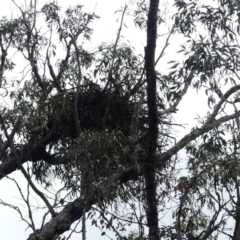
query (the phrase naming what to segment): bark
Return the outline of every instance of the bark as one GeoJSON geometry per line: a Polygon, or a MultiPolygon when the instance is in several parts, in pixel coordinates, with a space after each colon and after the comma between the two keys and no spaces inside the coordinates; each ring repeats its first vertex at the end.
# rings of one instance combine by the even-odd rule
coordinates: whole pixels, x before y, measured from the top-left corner
{"type": "Polygon", "coordinates": [[[87,200],[83,200],[79,198],[74,201],[67,204],[59,213],[43,226],[41,230],[37,230],[36,232],[31,234],[27,240],[40,240],[38,239],[46,240],[50,240],[54,239],[59,235],[69,230],[72,223],[79,219],[83,216],[84,211],[88,212],[91,209],[92,205],[96,204],[100,201],[104,201],[105,190],[115,192],[116,185],[126,182],[131,179],[132,179],[138,175],[138,170],[135,168],[130,168],[125,171],[121,173],[114,174],[107,180],[99,184],[98,191],[93,192],[88,198],[87,200]]]}
{"type": "Polygon", "coordinates": [[[146,187],[147,219],[147,223],[149,228],[149,232],[148,234],[149,240],[159,240],[158,219],[158,214],[156,192],[156,155],[158,132],[157,105],[156,86],[155,56],[156,45],[157,31],[157,17],[159,2],[159,0],[151,0],[148,14],[147,27],[147,44],[145,50],[145,65],[147,84],[147,93],[148,115],[149,122],[148,139],[148,154],[146,160],[145,159],[144,174],[146,187]]]}

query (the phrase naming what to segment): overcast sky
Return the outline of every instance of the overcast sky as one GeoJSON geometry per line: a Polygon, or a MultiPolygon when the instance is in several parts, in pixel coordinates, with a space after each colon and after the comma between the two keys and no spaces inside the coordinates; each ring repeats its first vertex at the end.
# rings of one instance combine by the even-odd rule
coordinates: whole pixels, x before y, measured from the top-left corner
{"type": "MultiPolygon", "coordinates": [[[[115,40],[119,25],[119,22],[115,21],[121,16],[114,13],[117,10],[121,8],[124,4],[129,2],[129,0],[77,0],[58,0],[59,5],[66,9],[69,5],[73,6],[77,4],[84,5],[84,11],[89,12],[95,11],[96,14],[100,16],[100,19],[96,20],[93,26],[95,32],[92,39],[91,46],[94,47],[103,42],[107,42],[115,40]]],[[[25,231],[27,226],[24,222],[20,220],[19,216],[15,211],[0,205],[0,209],[1,215],[0,219],[1,239],[7,239],[11,240],[26,239],[31,231],[32,230],[25,231]]],[[[191,128],[196,121],[194,121],[198,113],[201,117],[206,111],[206,105],[202,101],[203,95],[197,95],[193,90],[183,101],[179,107],[179,113],[176,117],[176,121],[179,123],[189,123],[189,118],[193,124],[186,126],[186,130],[179,129],[179,138],[191,128]]],[[[19,200],[21,198],[14,183],[6,179],[0,181],[0,191],[1,195],[0,198],[6,202],[14,204],[19,204],[19,207],[25,211],[24,216],[27,216],[27,209],[24,203],[19,200]]],[[[126,22],[128,28],[124,28],[122,33],[133,45],[136,49],[136,51],[142,54],[144,47],[146,38],[145,33],[138,30],[133,31],[133,24],[130,22],[126,22]]],[[[18,13],[11,0],[1,0],[0,17],[14,15],[18,13]]],[[[170,47],[172,48],[167,50],[167,57],[165,61],[157,66],[159,67],[163,73],[167,67],[166,62],[172,60],[177,49],[178,48],[170,47]]],[[[20,183],[23,191],[26,191],[26,181],[22,178],[21,173],[15,172],[10,175],[20,183]]],[[[99,239],[100,231],[93,227],[87,233],[88,239],[99,239]]],[[[34,212],[34,217],[37,224],[40,224],[42,220],[40,212],[34,212]]],[[[81,239],[81,237],[75,235],[71,240],[81,239]]],[[[179,39],[173,39],[172,41],[177,43],[176,47],[179,43],[179,39]]],[[[40,5],[50,1],[41,0],[40,5]]],[[[25,1],[15,0],[18,4],[25,1]]],[[[104,240],[109,238],[103,237],[100,238],[104,240]]]]}

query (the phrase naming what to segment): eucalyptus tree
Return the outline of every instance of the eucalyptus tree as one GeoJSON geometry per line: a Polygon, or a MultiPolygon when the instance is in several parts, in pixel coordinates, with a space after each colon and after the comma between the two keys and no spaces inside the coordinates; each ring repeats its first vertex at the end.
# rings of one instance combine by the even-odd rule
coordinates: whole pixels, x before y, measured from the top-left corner
{"type": "Polygon", "coordinates": [[[128,4],[120,10],[120,26],[113,43],[103,43],[92,51],[87,50],[85,43],[90,44],[93,31],[91,23],[98,20],[97,14],[84,12],[83,6],[69,7],[62,16],[60,7],[53,1],[39,8],[36,1],[30,1],[28,5],[21,6],[14,2],[19,14],[17,18],[2,18],[0,22],[0,84],[2,100],[8,103],[1,106],[0,119],[1,128],[0,179],[7,178],[15,182],[28,208],[28,217],[24,218],[19,208],[2,201],[0,203],[16,210],[32,231],[28,239],[66,239],[60,235],[70,230],[74,232],[81,221],[82,239],[86,239],[86,220],[91,219],[93,225],[101,229],[103,235],[113,230],[117,239],[164,239],[218,239],[220,234],[226,234],[232,239],[239,239],[240,232],[238,162],[239,116],[239,48],[240,18],[238,1],[211,1],[207,4],[198,0],[175,0],[170,5],[159,4],[159,0],[137,1],[128,4]],[[183,99],[192,90],[205,93],[209,109],[205,117],[191,130],[176,140],[176,130],[181,124],[173,120],[183,99]],[[121,36],[125,18],[131,19],[136,27],[146,32],[146,42],[143,55],[137,53],[132,45],[123,41],[121,36]],[[34,207],[29,198],[25,196],[19,183],[8,175],[19,169],[28,182],[28,191],[34,192],[44,205],[43,222],[37,227],[33,214],[34,207]],[[177,161],[181,162],[178,152],[183,149],[187,152],[188,163],[185,175],[177,179],[177,161]],[[173,224],[159,220],[165,216],[169,201],[176,203],[173,224]],[[182,39],[184,43],[178,46],[179,62],[175,56],[167,56],[168,50],[175,43],[171,39],[182,39]],[[52,195],[41,188],[48,190],[52,185],[49,176],[60,179],[63,185],[52,195]],[[230,218],[236,223],[233,236],[226,231],[226,225],[230,218]],[[125,233],[127,225],[137,224],[138,233],[125,233]],[[164,61],[168,61],[169,70],[163,69],[164,61]],[[164,38],[161,50],[157,44],[164,38]],[[161,32],[167,26],[169,32],[161,32]],[[14,52],[14,57],[8,57],[14,52]]]}

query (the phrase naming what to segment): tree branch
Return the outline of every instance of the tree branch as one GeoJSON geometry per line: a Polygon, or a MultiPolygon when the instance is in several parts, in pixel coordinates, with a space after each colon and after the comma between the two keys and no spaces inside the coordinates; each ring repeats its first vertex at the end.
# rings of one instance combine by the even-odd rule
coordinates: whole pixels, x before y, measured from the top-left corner
{"type": "MultiPolygon", "coordinates": [[[[31,178],[27,172],[22,165],[21,160],[20,162],[19,157],[13,143],[13,138],[10,138],[9,133],[8,135],[7,130],[6,128],[2,117],[0,113],[0,121],[2,125],[4,132],[7,138],[10,143],[11,150],[15,157],[17,165],[20,169],[22,173],[35,193],[41,198],[48,208],[49,212],[52,214],[52,217],[56,215],[56,214],[53,208],[46,197],[45,196],[35,185],[32,181],[31,178]]],[[[17,121],[16,125],[20,124],[19,123],[19,121],[17,121]]]]}
{"type": "Polygon", "coordinates": [[[218,113],[219,110],[224,102],[226,102],[227,99],[234,93],[239,90],[240,90],[240,85],[237,85],[231,88],[223,95],[221,99],[214,107],[213,113],[211,114],[207,120],[206,124],[211,123],[214,119],[218,113]]]}
{"type": "MultiPolygon", "coordinates": [[[[42,227],[42,229],[38,230],[38,237],[42,237],[42,239],[47,240],[52,240],[56,236],[61,234],[70,229],[71,224],[82,217],[84,209],[85,208],[87,213],[91,209],[92,205],[96,204],[99,199],[104,199],[104,189],[108,188],[114,190],[113,188],[117,187],[118,185],[123,183],[127,181],[138,174],[137,170],[133,168],[129,168],[129,169],[120,173],[115,173],[107,180],[102,182],[98,187],[98,191],[93,192],[87,199],[78,198],[74,201],[67,204],[58,214],[42,227]]],[[[29,236],[28,240],[37,240],[34,233],[29,236]]]]}
{"type": "Polygon", "coordinates": [[[175,146],[171,148],[160,156],[158,159],[159,159],[159,163],[158,161],[159,166],[164,166],[167,161],[180,150],[184,147],[190,142],[205,133],[221,125],[221,124],[233,119],[239,114],[240,114],[240,111],[239,111],[235,113],[227,116],[222,117],[217,120],[212,121],[211,123],[206,122],[201,128],[197,128],[191,131],[190,133],[185,135],[175,146]]]}

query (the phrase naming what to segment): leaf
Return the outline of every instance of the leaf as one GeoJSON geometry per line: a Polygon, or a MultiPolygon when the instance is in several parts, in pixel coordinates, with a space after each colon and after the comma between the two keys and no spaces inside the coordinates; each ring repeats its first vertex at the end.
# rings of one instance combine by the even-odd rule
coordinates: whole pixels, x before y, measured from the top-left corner
{"type": "Polygon", "coordinates": [[[172,69],[176,68],[179,64],[180,63],[177,63],[173,65],[170,69],[172,69]]]}

